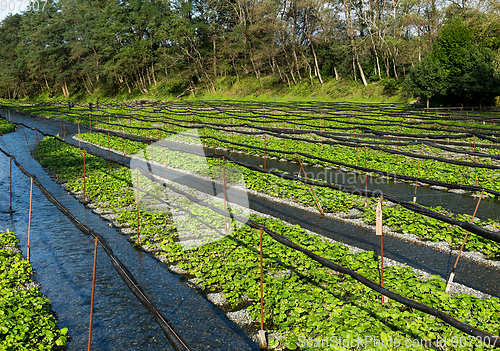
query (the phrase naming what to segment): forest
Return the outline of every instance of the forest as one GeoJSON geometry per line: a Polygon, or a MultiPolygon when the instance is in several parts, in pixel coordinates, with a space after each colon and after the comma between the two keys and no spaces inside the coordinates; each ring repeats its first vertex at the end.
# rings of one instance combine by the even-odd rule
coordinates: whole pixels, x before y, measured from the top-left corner
{"type": "Polygon", "coordinates": [[[500,93],[500,78],[498,74],[498,54],[500,47],[500,2],[493,0],[462,1],[418,0],[230,0],[149,1],[145,0],[49,0],[22,13],[8,16],[0,24],[0,98],[18,99],[43,95],[70,98],[76,94],[113,96],[121,92],[180,96],[193,94],[201,89],[216,93],[221,81],[238,82],[243,78],[249,77],[288,89],[301,84],[312,86],[321,85],[327,81],[344,79],[365,85],[380,80],[387,87],[397,89],[402,86],[408,92],[423,99],[441,101],[444,97],[455,102],[476,104],[489,103],[500,93]]]}

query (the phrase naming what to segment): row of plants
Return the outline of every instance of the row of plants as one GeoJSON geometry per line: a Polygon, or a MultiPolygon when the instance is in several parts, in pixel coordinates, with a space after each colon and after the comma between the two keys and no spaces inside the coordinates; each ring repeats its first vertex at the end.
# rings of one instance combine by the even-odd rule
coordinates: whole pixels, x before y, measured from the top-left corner
{"type": "MultiPolygon", "coordinates": [[[[224,111],[232,106],[226,106],[221,111],[207,110],[207,106],[199,106],[192,109],[189,105],[177,106],[173,108],[137,107],[128,107],[108,104],[103,106],[98,110],[91,111],[93,114],[112,115],[133,115],[147,117],[179,117],[193,121],[235,123],[241,118],[263,122],[269,125],[286,128],[298,128],[294,123],[278,120],[283,118],[305,119],[297,123],[306,123],[312,127],[302,126],[303,129],[327,127],[350,127],[354,124],[370,124],[370,128],[375,130],[405,133],[419,133],[419,129],[405,127],[404,124],[418,122],[430,116],[417,114],[402,108],[395,107],[395,111],[389,111],[385,108],[378,110],[372,108],[368,111],[353,110],[349,107],[332,112],[319,109],[315,111],[294,110],[293,107],[287,111],[283,106],[278,109],[269,108],[259,111],[246,110],[230,111],[224,111]],[[317,117],[323,117],[321,121],[317,117]],[[404,125],[402,126],[396,125],[396,123],[404,125]],[[275,122],[270,124],[265,122],[275,122]]],[[[497,126],[490,123],[486,124],[472,120],[474,116],[469,116],[462,121],[449,120],[446,115],[436,115],[429,125],[424,123],[424,127],[434,126],[433,133],[442,134],[448,133],[439,130],[441,122],[452,129],[470,130],[476,128],[497,128],[497,126]]],[[[75,106],[70,109],[65,105],[40,106],[6,102],[29,113],[56,114],[60,115],[62,113],[68,116],[72,114],[88,115],[89,110],[88,106],[75,106]]],[[[420,130],[420,133],[429,133],[430,131],[420,130]]]]}
{"type": "MultiPolygon", "coordinates": [[[[367,154],[367,166],[378,170],[397,173],[413,177],[419,177],[457,184],[476,185],[476,174],[471,174],[471,168],[462,166],[444,163],[433,160],[421,160],[390,154],[368,149],[367,154]]],[[[285,140],[268,136],[265,141],[267,148],[294,150],[349,164],[364,166],[364,147],[350,148],[338,145],[316,144],[291,140],[285,140]]],[[[125,118],[114,122],[120,122],[133,129],[103,124],[93,123],[92,126],[128,132],[132,131],[136,134],[143,136],[161,139],[171,136],[172,134],[159,131],[153,131],[134,129],[134,127],[158,127],[180,132],[182,128],[163,123],[146,123],[130,119],[128,124],[125,118]]],[[[499,180],[500,172],[478,168],[477,173],[477,183],[493,190],[500,190],[499,180]]],[[[227,133],[224,138],[249,145],[263,147],[264,141],[262,137],[249,136],[227,133]]],[[[397,148],[402,151],[432,155],[437,155],[436,149],[429,146],[424,146],[422,151],[420,145],[414,145],[397,148]]],[[[261,151],[241,146],[235,146],[221,142],[212,142],[208,140],[203,141],[208,145],[222,146],[255,154],[261,151]]],[[[487,164],[494,164],[490,159],[481,159],[473,160],[469,156],[457,154],[452,156],[447,153],[446,158],[452,157],[457,160],[487,164]]],[[[203,128],[202,134],[206,136],[220,137],[222,132],[203,128]]],[[[277,153],[269,156],[282,157],[294,160],[294,156],[277,153]]],[[[310,158],[309,163],[328,166],[329,164],[310,158]]],[[[64,117],[74,123],[78,120],[74,117],[69,119],[70,113],[65,113],[64,117]]],[[[100,138],[99,144],[106,145],[106,138],[100,138]]],[[[490,149],[491,154],[500,154],[499,150],[490,149]]],[[[472,152],[475,148],[471,147],[459,147],[472,152]]],[[[319,141],[318,136],[310,136],[311,140],[319,141]]],[[[112,123],[114,118],[109,116],[112,123]]],[[[204,120],[198,116],[197,120],[204,120]]]]}
{"type": "Polygon", "coordinates": [[[13,233],[0,231],[0,350],[50,350],[66,345],[67,328],[58,329],[51,308],[50,300],[44,296],[36,286],[32,286],[33,280],[33,271],[29,262],[23,258],[18,247],[19,241],[13,233]]]}
{"type": "Polygon", "coordinates": [[[0,118],[0,135],[6,134],[11,132],[15,130],[15,125],[2,118],[0,118]]]}
{"type": "MultiPolygon", "coordinates": [[[[355,340],[359,335],[370,336],[384,340],[395,339],[440,340],[446,350],[469,350],[454,340],[470,340],[464,334],[429,316],[392,301],[381,306],[380,296],[349,277],[324,268],[300,253],[284,247],[265,235],[263,242],[264,262],[264,320],[266,330],[281,332],[285,339],[270,339],[270,349],[313,349],[300,341],[307,339],[341,338],[345,340],[355,340]]],[[[188,271],[191,276],[198,278],[205,292],[222,292],[232,310],[244,308],[250,313],[255,329],[260,318],[260,299],[259,232],[245,225],[217,241],[187,251],[178,242],[177,223],[173,221],[169,213],[157,213],[140,210],[141,244],[148,250],[188,271]]],[[[450,296],[444,292],[444,284],[438,276],[423,280],[409,268],[393,266],[384,270],[384,286],[408,297],[444,311],[456,318],[495,335],[500,334],[500,300],[496,298],[482,299],[462,294],[450,296]]],[[[87,154],[86,188],[92,201],[101,207],[105,207],[120,215],[117,221],[135,231],[137,223],[133,179],[135,173],[121,167],[113,167],[109,172],[107,161],[87,154]]],[[[379,258],[372,252],[354,253],[341,244],[332,244],[322,237],[310,234],[298,226],[290,226],[277,219],[251,215],[252,219],[312,251],[334,262],[348,267],[376,282],[380,282],[379,258]]],[[[82,156],[79,149],[61,144],[58,147],[58,157],[66,161],[59,163],[58,173],[73,191],[82,190],[82,156]]],[[[55,171],[53,139],[45,138],[34,151],[41,164],[55,171]]],[[[210,209],[198,208],[196,214],[201,221],[211,216],[210,209]]],[[[215,177],[221,173],[219,164],[208,160],[208,167],[215,177]]],[[[364,348],[368,350],[388,350],[381,345],[364,348]]],[[[329,346],[324,350],[346,350],[342,347],[329,346]]],[[[475,349],[482,350],[490,348],[482,344],[475,349]]],[[[185,163],[193,162],[184,154],[185,163]]],[[[267,177],[263,183],[276,177],[267,177]]],[[[413,349],[425,349],[411,345],[413,349]]],[[[473,339],[475,346],[480,343],[473,339]]]]}
{"type": "MultiPolygon", "coordinates": [[[[193,122],[202,122],[235,123],[239,121],[223,112],[214,118],[214,112],[206,112],[207,118],[201,110],[194,113],[183,111],[168,114],[164,111],[152,108],[137,109],[105,108],[98,111],[94,111],[92,119],[108,120],[113,123],[121,123],[129,128],[108,125],[103,123],[90,122],[91,126],[134,133],[150,138],[166,138],[172,133],[134,129],[138,127],[163,128],[177,132],[182,131],[181,127],[171,125],[166,118],[177,118],[193,122]],[[144,122],[126,118],[116,119],[115,115],[141,116],[145,118],[152,118],[151,122],[144,122]]],[[[341,146],[319,145],[310,145],[306,142],[276,139],[268,136],[270,146],[279,149],[285,148],[289,150],[298,147],[300,151],[305,151],[311,154],[324,157],[323,150],[329,150],[328,155],[335,160],[351,164],[363,165],[363,151],[361,146],[358,150],[341,146]]],[[[422,160],[422,171],[423,177],[455,183],[473,185],[476,181],[476,176],[470,176],[470,167],[463,167],[430,160],[422,160]],[[455,174],[459,176],[456,180],[455,174]]],[[[410,176],[415,176],[418,172],[418,159],[410,159],[415,163],[409,167],[404,161],[402,165],[400,159],[405,157],[368,149],[370,164],[377,169],[399,173],[410,176]]],[[[63,106],[25,106],[26,111],[40,113],[50,117],[61,118],[71,122],[78,122],[88,125],[88,108],[80,106],[69,110],[63,106]]],[[[239,128],[235,128],[236,136],[231,132],[231,141],[238,141],[252,145],[262,146],[263,142],[262,137],[241,136],[236,133],[239,128]]],[[[494,188],[498,183],[496,173],[492,180],[488,170],[478,169],[482,173],[481,184],[487,187],[494,188]]],[[[306,122],[313,127],[303,127],[316,129],[341,122],[337,122],[314,119],[306,122]]],[[[386,116],[389,122],[388,126],[382,126],[383,132],[396,127],[393,123],[403,121],[405,117],[398,117],[386,116]]],[[[303,128],[292,123],[280,122],[265,125],[274,126],[280,128],[303,128]]],[[[394,149],[416,153],[421,153],[419,145],[399,147],[394,149]]],[[[472,162],[473,160],[467,156],[447,153],[446,158],[472,162]]],[[[220,136],[221,132],[204,128],[203,132],[209,136],[220,136]]],[[[436,155],[438,150],[426,145],[424,153],[430,155],[436,155]]],[[[470,137],[469,144],[458,148],[472,151],[476,149],[470,137]]],[[[398,127],[397,132],[406,133],[416,133],[415,129],[398,127]]],[[[473,162],[491,164],[492,160],[479,158],[473,162]]],[[[500,151],[492,148],[485,152],[499,155],[500,151]]],[[[319,137],[310,135],[301,137],[318,141],[319,137]]],[[[346,120],[351,123],[355,123],[355,117],[347,116],[346,120]]],[[[464,123],[464,128],[474,128],[469,124],[464,123]]],[[[266,122],[266,117],[262,117],[262,122],[266,122]]],[[[363,138],[364,141],[370,141],[370,138],[363,138]]],[[[245,151],[256,152],[250,149],[245,151]]],[[[229,138],[228,132],[225,139],[229,138]]],[[[310,161],[316,163],[315,159],[310,161]]],[[[354,131],[350,132],[354,136],[354,131]]]]}
{"type": "MultiPolygon", "coordinates": [[[[466,232],[462,229],[411,211],[398,205],[394,207],[387,207],[384,212],[385,224],[391,227],[395,231],[414,234],[425,240],[436,242],[448,242],[452,248],[459,248],[466,232]]],[[[196,156],[174,152],[158,147],[150,146],[137,142],[128,141],[125,145],[125,153],[131,155],[139,153],[149,159],[153,158],[157,162],[164,166],[196,172],[203,176],[210,177],[214,176],[221,180],[220,161],[212,159],[202,159],[196,156]]],[[[316,205],[314,197],[308,186],[298,182],[294,182],[275,176],[271,176],[236,165],[231,165],[239,170],[243,177],[245,186],[249,189],[275,197],[289,199],[302,205],[315,207],[316,205]]],[[[342,211],[347,212],[355,208],[364,213],[361,217],[366,223],[372,223],[375,219],[375,199],[368,198],[368,208],[365,207],[365,198],[322,187],[313,187],[323,211],[333,213],[342,211]]],[[[466,251],[477,251],[483,253],[488,259],[500,259],[500,245],[496,243],[471,233],[465,247],[466,251]]],[[[440,208],[427,207],[431,209],[462,221],[470,221],[470,216],[466,214],[453,214],[440,208]]],[[[500,224],[492,219],[486,218],[474,223],[480,226],[500,230],[500,224]]],[[[96,133],[82,133],[81,139],[93,143],[107,136],[96,133]]],[[[115,152],[122,152],[121,138],[115,137],[110,137],[110,146],[116,147],[115,152]]]]}

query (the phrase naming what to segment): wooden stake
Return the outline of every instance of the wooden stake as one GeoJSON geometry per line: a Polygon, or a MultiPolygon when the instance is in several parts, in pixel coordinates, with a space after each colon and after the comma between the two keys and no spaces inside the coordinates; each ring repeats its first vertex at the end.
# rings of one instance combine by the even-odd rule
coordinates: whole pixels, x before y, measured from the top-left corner
{"type": "MultiPolygon", "coordinates": [[[[265,143],[264,148],[266,149],[267,147],[267,135],[268,134],[264,133],[264,141],[265,143]]],[[[267,154],[267,150],[265,150],[264,149],[265,154],[264,167],[265,170],[266,168],[267,154]]]]}
{"type": "Polygon", "coordinates": [[[263,348],[267,348],[266,331],[265,333],[263,322],[263,230],[264,229],[260,228],[260,290],[261,304],[260,308],[261,320],[260,319],[261,324],[261,328],[258,333],[262,349],[263,348]]]}
{"type": "MultiPolygon", "coordinates": [[[[379,235],[381,240],[381,285],[383,288],[384,284],[384,266],[383,239],[383,219],[382,200],[383,200],[381,195],[376,211],[376,235],[379,235]]],[[[381,297],[381,301],[382,305],[388,302],[388,298],[386,296],[382,295],[381,297]]]]}
{"type": "Polygon", "coordinates": [[[139,234],[139,170],[137,169],[136,181],[137,183],[137,199],[136,203],[137,215],[137,241],[140,246],[141,242],[139,234]]]}
{"type": "Polygon", "coordinates": [[[9,158],[10,162],[10,198],[9,213],[11,214],[13,213],[12,208],[12,156],[9,158]]]}
{"type": "MultiPolygon", "coordinates": [[[[313,194],[313,196],[319,211],[320,211],[322,217],[324,217],[324,213],[318,200],[317,199],[316,195],[313,188],[311,184],[309,184],[309,186],[313,194]]],[[[296,156],[299,162],[302,172],[303,172],[306,179],[307,181],[308,179],[307,175],[304,169],[301,161],[297,153],[296,152],[296,156]]],[[[300,173],[299,174],[300,176],[300,173]]]]}
{"type": "Polygon", "coordinates": [[[84,149],[83,154],[83,187],[84,185],[83,201],[84,205],[87,203],[86,198],[86,159],[85,155],[86,153],[84,149]]]}
{"type": "Polygon", "coordinates": [[[56,163],[55,174],[56,179],[57,177],[57,171],[58,167],[57,156],[57,139],[54,138],[55,154],[56,163]]]}
{"type": "MultiPolygon", "coordinates": [[[[418,170],[417,171],[417,176],[415,180],[416,184],[415,185],[415,190],[413,200],[414,203],[416,203],[416,198],[418,183],[419,174],[421,163],[421,159],[419,158],[418,170]]],[[[423,147],[423,143],[421,143],[421,146],[420,155],[422,155],[423,147]]]]}
{"type": "Polygon", "coordinates": [[[29,142],[28,142],[26,134],[25,135],[24,125],[22,125],[22,128],[25,138],[26,141],[31,155],[33,155],[33,154],[30,147],[29,142]]]}
{"type": "Polygon", "coordinates": [[[32,197],[33,183],[33,179],[34,178],[30,177],[31,181],[30,190],[30,194],[29,213],[28,230],[28,234],[27,253],[27,259],[29,263],[30,261],[30,232],[31,222],[32,204],[32,197]]]}
{"type": "Polygon", "coordinates": [[[98,240],[96,237],[95,239],[94,253],[93,270],[92,287],[91,298],[90,315],[89,328],[88,347],[88,351],[92,350],[91,349],[92,328],[93,316],[94,295],[95,291],[96,266],[97,258],[97,252],[98,240]]]}
{"type": "MultiPolygon", "coordinates": [[[[368,208],[368,204],[367,189],[367,171],[365,171],[365,208],[368,208]]],[[[365,168],[367,168],[367,155],[366,144],[364,147],[365,164],[365,168]]]]}
{"type": "MultiPolygon", "coordinates": [[[[455,275],[455,271],[460,257],[467,240],[469,232],[467,231],[460,249],[455,262],[454,266],[447,282],[445,292],[448,293],[451,287],[451,282],[452,284],[455,275]]],[[[484,193],[484,189],[482,189],[482,191],[478,201],[474,212],[470,222],[472,224],[476,215],[478,208],[484,193]]]]}
{"type": "MultiPolygon", "coordinates": [[[[475,185],[478,186],[477,175],[477,167],[474,168],[475,174],[475,185]]],[[[474,154],[476,151],[476,138],[474,133],[474,154]]],[[[476,163],[476,155],[474,155],[474,163],[476,163]]]]}
{"type": "MultiPolygon", "coordinates": [[[[226,160],[224,156],[223,158],[223,187],[224,205],[224,209],[228,211],[229,212],[227,205],[226,185],[225,170],[225,162],[226,160]]],[[[227,217],[224,217],[225,221],[225,230],[227,234],[228,230],[227,217]]]]}
{"type": "Polygon", "coordinates": [[[108,170],[110,173],[110,133],[108,130],[108,170]]]}

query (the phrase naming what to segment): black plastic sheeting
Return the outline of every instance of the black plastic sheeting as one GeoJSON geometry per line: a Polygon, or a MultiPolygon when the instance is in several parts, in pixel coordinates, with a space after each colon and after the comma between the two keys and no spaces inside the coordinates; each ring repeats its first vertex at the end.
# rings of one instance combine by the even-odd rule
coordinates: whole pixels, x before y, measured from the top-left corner
{"type": "MultiPolygon", "coordinates": [[[[332,262],[294,243],[287,238],[269,229],[265,226],[257,222],[229,213],[174,187],[162,182],[163,186],[183,196],[192,202],[204,207],[208,208],[217,213],[224,216],[238,221],[256,229],[262,230],[279,243],[295,250],[299,251],[320,264],[337,272],[348,275],[369,288],[407,306],[436,317],[453,327],[469,335],[479,338],[484,341],[488,340],[491,345],[496,347],[500,347],[500,341],[497,336],[492,335],[460,321],[438,310],[402,296],[390,290],[347,268],[332,262]]],[[[149,173],[148,167],[140,168],[141,173],[150,180],[158,182],[158,179],[149,173]]]]}
{"type": "MultiPolygon", "coordinates": [[[[428,217],[440,220],[446,223],[458,226],[470,232],[490,240],[500,243],[500,234],[486,229],[471,223],[460,221],[431,210],[414,203],[401,200],[394,196],[377,191],[353,187],[322,182],[299,177],[285,173],[273,170],[268,170],[258,166],[239,161],[227,155],[207,154],[202,155],[198,153],[166,146],[169,150],[188,153],[199,156],[213,158],[224,158],[236,164],[252,170],[277,176],[285,179],[297,181],[307,184],[322,187],[326,187],[343,192],[361,196],[366,196],[379,198],[381,196],[387,200],[398,204],[405,208],[428,217]]],[[[62,142],[72,146],[74,146],[59,137],[47,134],[40,131],[43,135],[55,137],[62,142]]],[[[83,147],[79,147],[98,157],[104,157],[83,147]]],[[[129,165],[115,160],[110,160],[125,167],[129,165]]],[[[477,186],[478,190],[483,189],[477,186]]],[[[26,126],[27,128],[34,129],[30,127],[26,126]]],[[[301,152],[296,154],[302,155],[301,152]]],[[[294,154],[292,151],[288,153],[294,154]]],[[[22,123],[15,123],[23,125],[22,123]]]]}
{"type": "MultiPolygon", "coordinates": [[[[282,154],[295,155],[295,154],[335,165],[372,173],[382,175],[390,178],[411,181],[417,181],[426,184],[444,187],[452,189],[459,189],[469,191],[484,191],[498,197],[500,196],[500,192],[492,189],[472,185],[456,184],[438,181],[417,177],[408,176],[390,172],[381,171],[376,169],[359,166],[331,160],[306,153],[272,149],[259,147],[240,143],[218,138],[209,136],[200,136],[196,138],[205,139],[213,139],[224,143],[267,152],[274,152],[282,154]]],[[[193,135],[186,134],[159,128],[137,127],[138,126],[130,127],[125,125],[105,122],[98,122],[109,125],[120,126],[126,128],[146,130],[159,130],[170,133],[174,133],[188,137],[193,137],[193,135]]],[[[112,134],[130,140],[146,143],[157,141],[157,139],[150,139],[142,137],[127,136],[120,132],[115,130],[106,130],[112,134]]],[[[339,143],[325,141],[313,141],[304,139],[287,137],[288,136],[279,135],[280,138],[299,140],[316,143],[321,143],[335,145],[339,143]]],[[[452,161],[454,162],[448,162],[470,167],[476,167],[481,164],[466,162],[452,161]]],[[[103,129],[85,126],[88,130],[103,131],[103,129]]],[[[482,165],[486,168],[500,169],[500,166],[482,165]]],[[[421,156],[424,158],[437,159],[429,156],[421,156]]],[[[409,154],[412,157],[418,157],[421,155],[409,154]]],[[[448,159],[442,159],[445,163],[448,159]]],[[[399,152],[391,150],[395,153],[399,152]]],[[[351,147],[357,147],[356,145],[351,147]]],[[[402,154],[408,154],[400,152],[402,154]]]]}
{"type": "Polygon", "coordinates": [[[187,344],[169,321],[159,312],[154,304],[126,266],[115,256],[112,249],[103,236],[88,227],[77,219],[49,192],[48,192],[34,175],[26,171],[21,164],[17,162],[16,158],[0,148],[0,152],[11,159],[22,172],[23,174],[32,179],[34,184],[38,187],[47,199],[52,203],[83,233],[91,236],[97,239],[108,256],[114,268],[127,286],[141,303],[153,316],[167,338],[169,342],[176,351],[189,351],[187,344]]]}
{"type": "MultiPolygon", "coordinates": [[[[294,243],[287,238],[269,229],[265,226],[257,222],[227,212],[201,200],[163,182],[163,186],[185,197],[189,200],[199,205],[210,209],[219,214],[233,219],[257,229],[261,229],[281,244],[303,253],[310,258],[324,266],[340,273],[348,275],[369,288],[407,306],[436,317],[453,327],[469,335],[479,338],[484,341],[495,347],[500,347],[500,342],[499,338],[460,321],[438,310],[400,295],[343,266],[334,263],[294,243]]],[[[385,195],[385,199],[398,203],[417,212],[431,217],[435,215],[440,219],[448,223],[458,225],[470,231],[483,228],[468,223],[457,221],[445,216],[417,205],[401,201],[389,195],[385,195]]],[[[369,196],[381,196],[381,193],[361,189],[342,187],[349,192],[354,192],[369,196]]],[[[138,168],[144,176],[153,181],[159,182],[149,171],[149,164],[144,163],[144,168],[138,168]]],[[[295,180],[314,185],[325,186],[325,183],[319,183],[296,177],[288,176],[295,180]]],[[[219,155],[199,155],[209,157],[225,158],[237,164],[241,164],[227,156],[219,155]]],[[[256,166],[251,166],[257,170],[267,173],[283,176],[256,166]]],[[[497,236],[494,240],[500,243],[500,235],[495,233],[483,230],[497,236]]],[[[116,160],[111,161],[122,166],[128,166],[127,164],[116,160]]],[[[86,148],[80,147],[90,153],[86,148]]],[[[105,159],[106,157],[95,155],[105,159]]],[[[175,151],[179,151],[172,148],[169,148],[175,151]]],[[[249,168],[251,165],[244,165],[249,168]]]]}
{"type": "MultiPolygon", "coordinates": [[[[174,151],[187,153],[202,157],[226,159],[236,164],[252,170],[277,176],[285,179],[302,182],[302,183],[320,187],[326,187],[343,192],[361,196],[367,196],[377,198],[382,197],[387,200],[400,205],[407,209],[425,216],[439,220],[449,224],[458,226],[470,232],[490,240],[500,243],[500,234],[486,229],[480,226],[467,222],[460,221],[437,212],[433,211],[414,203],[401,200],[392,195],[378,191],[328,183],[312,180],[273,170],[268,170],[256,165],[246,163],[235,159],[230,156],[214,154],[200,154],[193,151],[189,151],[172,147],[166,146],[169,150],[174,151]]],[[[84,147],[80,146],[79,148],[87,151],[88,153],[98,157],[109,159],[101,155],[91,151],[84,147]]],[[[62,142],[74,147],[77,147],[58,137],[40,131],[43,135],[55,137],[62,142]]],[[[115,160],[110,161],[125,167],[129,166],[128,164],[115,160]]],[[[30,127],[26,126],[26,128],[35,129],[30,127]]],[[[22,123],[15,123],[23,125],[22,123]]]]}
{"type": "MultiPolygon", "coordinates": [[[[399,154],[414,158],[432,160],[440,162],[458,165],[466,167],[492,169],[500,169],[500,166],[484,164],[472,162],[456,161],[456,160],[401,151],[373,146],[374,143],[367,143],[363,141],[357,141],[336,137],[324,132],[268,128],[252,125],[237,125],[240,127],[245,127],[257,129],[265,131],[267,135],[283,139],[319,144],[336,145],[340,145],[354,148],[364,146],[373,150],[380,151],[392,154],[399,154]],[[333,142],[326,140],[312,140],[292,137],[284,134],[314,134],[321,137],[337,140],[337,142],[333,142]]],[[[124,124],[107,122],[97,119],[94,120],[98,123],[130,129],[135,129],[155,131],[161,131],[169,133],[177,133],[174,131],[162,128],[142,127],[135,126],[131,127],[124,124]]],[[[494,159],[500,159],[500,156],[471,152],[469,152],[461,149],[459,153],[482,157],[488,157],[494,159]]],[[[189,129],[199,128],[201,126],[195,125],[184,125],[176,123],[168,123],[179,127],[189,129]]],[[[254,135],[264,135],[264,132],[259,132],[237,131],[237,134],[254,135]]],[[[424,144],[422,142],[415,142],[402,144],[394,143],[390,145],[396,145],[403,146],[424,144]]],[[[214,127],[210,127],[210,129],[232,133],[235,130],[214,127]]],[[[133,117],[134,120],[149,122],[156,121],[154,120],[144,119],[133,117]]],[[[212,137],[204,136],[200,136],[200,138],[211,138],[217,140],[221,140],[212,137]]],[[[455,152],[454,148],[447,148],[447,151],[455,152]]],[[[98,129],[85,126],[85,128],[93,130],[100,130],[98,129]]],[[[426,145],[434,146],[432,143],[426,142],[426,145]]],[[[236,145],[251,147],[252,146],[241,144],[236,145]]],[[[178,135],[191,136],[180,133],[178,135]]],[[[444,146],[439,148],[444,150],[444,146]]],[[[223,142],[232,143],[228,141],[223,142]]]]}

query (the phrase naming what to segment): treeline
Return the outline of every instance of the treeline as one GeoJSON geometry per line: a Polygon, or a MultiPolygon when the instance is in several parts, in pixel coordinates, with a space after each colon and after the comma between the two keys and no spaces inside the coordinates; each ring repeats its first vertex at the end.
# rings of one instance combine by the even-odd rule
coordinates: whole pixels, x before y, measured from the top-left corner
{"type": "Polygon", "coordinates": [[[92,95],[98,91],[113,95],[120,91],[148,93],[152,90],[161,94],[181,94],[203,88],[217,92],[217,83],[223,76],[236,80],[249,75],[257,78],[270,77],[273,82],[290,88],[300,83],[321,84],[328,79],[352,79],[363,84],[382,79],[392,79],[401,82],[433,47],[444,24],[457,16],[463,18],[475,41],[497,53],[500,47],[500,7],[498,0],[454,1],[428,0],[208,0],[173,1],[120,0],[50,0],[43,9],[32,9],[21,14],[8,16],[0,25],[0,98],[18,98],[42,94],[69,96],[77,92],[92,95]]]}

